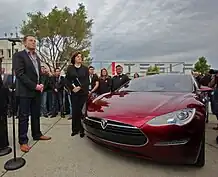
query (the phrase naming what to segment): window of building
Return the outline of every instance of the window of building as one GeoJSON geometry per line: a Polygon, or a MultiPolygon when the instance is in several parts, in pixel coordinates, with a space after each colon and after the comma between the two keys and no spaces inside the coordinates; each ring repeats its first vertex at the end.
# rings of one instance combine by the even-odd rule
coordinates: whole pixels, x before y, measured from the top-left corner
{"type": "Polygon", "coordinates": [[[0,49],[0,56],[3,56],[4,54],[4,50],[2,49],[0,49]]]}
{"type": "Polygon", "coordinates": [[[8,49],[8,57],[11,58],[11,49],[8,49]]]}

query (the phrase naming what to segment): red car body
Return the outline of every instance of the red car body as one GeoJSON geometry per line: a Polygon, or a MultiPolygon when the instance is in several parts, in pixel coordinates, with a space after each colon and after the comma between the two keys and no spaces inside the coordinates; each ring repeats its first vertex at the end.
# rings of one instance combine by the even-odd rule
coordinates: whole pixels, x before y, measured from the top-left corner
{"type": "MultiPolygon", "coordinates": [[[[123,151],[130,155],[149,159],[160,162],[176,164],[197,164],[200,157],[204,150],[205,132],[205,117],[206,113],[205,106],[200,100],[196,93],[162,92],[139,92],[117,91],[119,92],[105,94],[100,96],[93,101],[89,103],[87,116],[84,120],[84,126],[87,136],[94,141],[114,150],[123,151]],[[166,124],[156,126],[148,124],[150,123],[148,122],[157,117],[173,112],[185,109],[187,108],[194,109],[195,113],[190,121],[184,125],[166,124]]],[[[204,162],[202,163],[198,166],[203,166],[204,162]]]]}

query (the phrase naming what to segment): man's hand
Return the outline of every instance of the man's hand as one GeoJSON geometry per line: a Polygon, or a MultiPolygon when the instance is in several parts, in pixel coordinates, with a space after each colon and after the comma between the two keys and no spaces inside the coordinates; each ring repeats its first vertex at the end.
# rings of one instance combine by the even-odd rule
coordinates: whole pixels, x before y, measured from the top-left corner
{"type": "Polygon", "coordinates": [[[43,84],[37,84],[35,89],[38,91],[43,92],[44,86],[43,84]]]}
{"type": "Polygon", "coordinates": [[[44,90],[44,85],[42,84],[40,84],[42,88],[41,91],[42,93],[44,90]]]}
{"type": "Polygon", "coordinates": [[[79,87],[74,87],[73,90],[74,93],[77,93],[80,89],[81,91],[81,87],[77,86],[79,87]]]}

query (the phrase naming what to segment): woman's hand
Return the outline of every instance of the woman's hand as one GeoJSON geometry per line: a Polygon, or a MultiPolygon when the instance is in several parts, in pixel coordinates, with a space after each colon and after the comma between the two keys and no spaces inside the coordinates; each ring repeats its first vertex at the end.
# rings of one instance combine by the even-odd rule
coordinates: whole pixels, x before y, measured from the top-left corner
{"type": "Polygon", "coordinates": [[[81,90],[81,87],[78,86],[73,88],[73,92],[76,93],[81,90]]]}

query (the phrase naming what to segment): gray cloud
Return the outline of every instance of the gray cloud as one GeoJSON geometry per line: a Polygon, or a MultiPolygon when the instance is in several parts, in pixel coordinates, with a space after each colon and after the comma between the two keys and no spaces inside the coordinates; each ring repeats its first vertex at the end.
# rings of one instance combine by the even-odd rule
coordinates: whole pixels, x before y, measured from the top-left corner
{"type": "Polygon", "coordinates": [[[1,38],[4,34],[5,33],[11,33],[11,32],[15,33],[15,27],[17,27],[19,28],[22,21],[23,19],[24,21],[27,16],[28,11],[29,12],[42,11],[49,6],[46,5],[48,5],[46,0],[40,0],[40,2],[39,4],[37,0],[30,0],[32,1],[26,0],[21,1],[15,0],[1,0],[0,3],[0,18],[1,16],[0,23],[0,34],[1,38]]]}
{"type": "Polygon", "coordinates": [[[109,15],[110,21],[107,17],[101,24],[106,27],[100,30],[100,33],[95,36],[94,41],[93,52],[96,56],[96,59],[105,59],[109,58],[125,60],[142,60],[146,61],[161,60],[167,61],[182,60],[194,62],[197,57],[203,55],[207,56],[212,64],[216,64],[215,61],[218,55],[215,48],[218,38],[217,31],[218,27],[215,22],[218,18],[218,12],[215,8],[218,2],[214,0],[207,1],[199,0],[180,1],[178,0],[162,0],[144,1],[144,3],[141,1],[131,1],[125,0],[125,6],[124,1],[120,0],[118,4],[111,11],[109,15]]]}
{"type": "Polygon", "coordinates": [[[141,0],[134,1],[132,0],[91,0],[77,1],[70,2],[66,0],[58,1],[59,0],[39,1],[35,0],[27,1],[9,0],[5,1],[1,0],[0,5],[1,10],[0,13],[4,18],[0,20],[0,35],[6,31],[10,31],[12,28],[20,23],[22,19],[25,19],[25,14],[30,11],[42,10],[48,12],[55,4],[60,7],[67,6],[74,10],[77,6],[77,3],[82,2],[87,6],[90,17],[94,18],[95,23],[93,27],[94,36],[92,42],[92,54],[97,61],[108,60],[132,60],[155,61],[184,61],[195,62],[196,58],[203,55],[207,57],[210,63],[218,67],[217,59],[218,57],[217,49],[218,33],[218,26],[216,23],[218,19],[218,10],[217,12],[218,1],[214,0],[141,0]],[[19,6],[23,8],[18,10],[19,6]]]}

